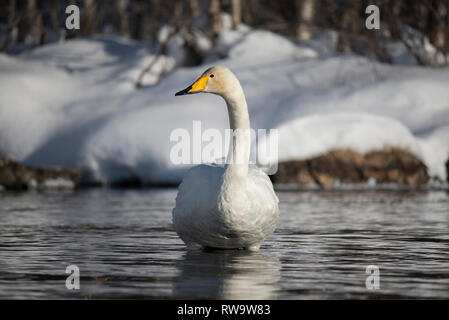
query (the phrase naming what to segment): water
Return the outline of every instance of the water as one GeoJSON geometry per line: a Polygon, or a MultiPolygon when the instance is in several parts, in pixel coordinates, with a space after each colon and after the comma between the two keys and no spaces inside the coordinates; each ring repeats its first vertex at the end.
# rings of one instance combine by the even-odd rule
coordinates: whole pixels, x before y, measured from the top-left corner
{"type": "Polygon", "coordinates": [[[95,189],[76,192],[35,192],[15,194],[0,193],[0,298],[58,298],[191,298],[282,299],[449,298],[449,194],[443,191],[415,192],[373,192],[279,192],[281,213],[278,229],[264,244],[259,253],[240,251],[187,252],[171,226],[171,209],[174,205],[176,190],[122,190],[95,189]],[[74,263],[80,270],[80,290],[67,290],[65,268],[74,263]],[[379,267],[379,289],[367,290],[365,283],[367,277],[366,268],[369,264],[379,267]]]}

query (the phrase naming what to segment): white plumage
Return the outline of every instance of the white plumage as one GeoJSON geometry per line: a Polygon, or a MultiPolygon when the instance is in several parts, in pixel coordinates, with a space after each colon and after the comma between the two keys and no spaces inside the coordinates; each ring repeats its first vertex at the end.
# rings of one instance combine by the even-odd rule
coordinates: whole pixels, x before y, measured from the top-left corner
{"type": "Polygon", "coordinates": [[[254,166],[248,166],[250,141],[249,133],[249,117],[245,98],[239,82],[230,70],[224,67],[218,66],[207,70],[193,85],[184,90],[177,93],[177,95],[201,92],[208,92],[217,94],[223,97],[227,104],[231,127],[236,133],[232,140],[230,151],[232,161],[225,166],[199,165],[189,170],[181,183],[176,200],[176,206],[173,210],[173,224],[176,231],[183,241],[190,247],[204,247],[230,249],[244,248],[251,250],[258,250],[260,245],[276,228],[279,213],[278,200],[270,180],[263,171],[254,166]]]}

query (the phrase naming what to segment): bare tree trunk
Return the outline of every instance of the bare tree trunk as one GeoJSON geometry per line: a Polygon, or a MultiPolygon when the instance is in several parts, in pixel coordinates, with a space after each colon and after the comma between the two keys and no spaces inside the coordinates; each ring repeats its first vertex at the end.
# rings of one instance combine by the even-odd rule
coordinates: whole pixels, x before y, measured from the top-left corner
{"type": "Polygon", "coordinates": [[[428,15],[427,26],[427,33],[429,37],[430,42],[438,49],[442,51],[446,49],[446,32],[448,32],[446,21],[448,13],[448,9],[443,0],[431,0],[430,3],[430,10],[428,15]]]}
{"type": "Polygon", "coordinates": [[[174,20],[182,24],[183,22],[183,3],[178,1],[174,3],[174,15],[172,15],[176,18],[174,20]]]}
{"type": "Polygon", "coordinates": [[[145,8],[142,22],[142,26],[143,30],[142,32],[145,40],[151,42],[157,41],[157,33],[162,24],[156,19],[162,15],[162,9],[164,9],[164,3],[159,0],[149,0],[151,1],[146,0],[145,3],[147,4],[145,8]]]}
{"type": "Polygon", "coordinates": [[[360,4],[359,0],[350,0],[349,5],[345,10],[342,17],[340,27],[340,31],[337,46],[337,52],[344,52],[351,47],[351,43],[348,40],[350,37],[353,38],[357,37],[360,33],[358,21],[358,15],[360,4]]]}
{"type": "Polygon", "coordinates": [[[241,22],[242,13],[242,9],[241,0],[232,0],[232,20],[233,28],[236,29],[236,28],[241,22]]]}
{"type": "Polygon", "coordinates": [[[11,0],[9,1],[8,22],[8,26],[12,26],[14,23],[16,19],[16,0],[11,0]]]}
{"type": "Polygon", "coordinates": [[[218,0],[210,0],[209,13],[209,21],[210,29],[212,32],[212,38],[215,39],[218,35],[222,29],[221,11],[220,1],[218,0]]]}
{"type": "Polygon", "coordinates": [[[126,0],[116,0],[117,8],[119,12],[120,20],[120,28],[122,36],[129,38],[131,35],[130,29],[129,18],[127,10],[129,2],[126,0]]]}
{"type": "Polygon", "coordinates": [[[400,27],[400,18],[402,7],[401,8],[401,3],[402,2],[394,0],[387,4],[390,5],[390,11],[389,9],[384,16],[388,17],[387,18],[389,29],[391,33],[391,37],[394,39],[398,39],[401,37],[400,32],[401,32],[400,27]]]}
{"type": "Polygon", "coordinates": [[[249,0],[248,1],[244,1],[242,7],[242,20],[247,24],[251,25],[253,24],[253,20],[251,6],[251,1],[249,0]]]}
{"type": "Polygon", "coordinates": [[[256,14],[257,16],[260,11],[260,4],[259,0],[244,0],[242,4],[242,21],[248,25],[252,25],[256,23],[257,19],[256,14]]]}
{"type": "Polygon", "coordinates": [[[58,29],[60,27],[58,15],[59,7],[59,1],[57,0],[51,0],[50,3],[50,17],[52,22],[52,26],[54,29],[58,29]]]}
{"type": "Polygon", "coordinates": [[[5,52],[8,47],[10,43],[13,39],[13,31],[18,21],[16,19],[16,1],[14,0],[10,0],[9,4],[8,13],[8,17],[6,35],[5,39],[0,49],[0,52],[5,52]]]}
{"type": "Polygon", "coordinates": [[[152,2],[141,0],[133,0],[131,3],[133,15],[132,22],[133,22],[132,29],[133,29],[132,36],[141,40],[150,42],[154,41],[154,32],[151,28],[151,14],[154,10],[154,8],[150,8],[152,2]]]}
{"type": "Polygon", "coordinates": [[[198,0],[189,0],[189,1],[190,10],[192,18],[196,18],[200,16],[201,12],[199,2],[198,0]]]}
{"type": "Polygon", "coordinates": [[[89,35],[95,32],[96,30],[97,6],[96,8],[96,5],[95,0],[84,0],[84,23],[81,30],[84,35],[89,35]]]}
{"type": "Polygon", "coordinates": [[[315,0],[296,0],[298,20],[297,35],[298,40],[309,40],[312,36],[312,30],[315,12],[315,0]]]}
{"type": "Polygon", "coordinates": [[[43,44],[44,40],[44,29],[42,17],[38,7],[38,0],[27,0],[27,24],[28,28],[27,29],[28,35],[32,37],[32,41],[31,45],[34,46],[38,45],[43,44]]]}

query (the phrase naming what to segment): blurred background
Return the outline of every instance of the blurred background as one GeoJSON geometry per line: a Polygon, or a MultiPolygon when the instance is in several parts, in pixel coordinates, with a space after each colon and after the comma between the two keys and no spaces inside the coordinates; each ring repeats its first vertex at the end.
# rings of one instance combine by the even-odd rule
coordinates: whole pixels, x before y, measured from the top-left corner
{"type": "Polygon", "coordinates": [[[419,65],[447,64],[447,60],[439,61],[423,55],[422,48],[428,42],[434,47],[436,52],[444,54],[449,53],[448,0],[405,1],[395,0],[366,1],[358,0],[291,0],[285,1],[263,0],[186,0],[182,1],[142,0],[123,0],[107,1],[97,0],[73,1],[51,0],[11,0],[0,3],[1,52],[13,53],[60,40],[87,36],[98,33],[115,34],[126,38],[140,40],[155,45],[161,45],[158,33],[162,27],[169,25],[172,32],[182,37],[192,56],[185,60],[183,65],[198,65],[204,58],[203,53],[194,40],[197,31],[214,43],[213,49],[220,53],[220,49],[215,41],[227,22],[235,29],[242,23],[255,28],[264,29],[284,35],[295,41],[307,40],[326,30],[333,30],[338,34],[337,52],[343,53],[351,50],[360,54],[365,54],[387,63],[394,62],[386,47],[389,41],[396,40],[402,42],[419,65]],[[382,28],[377,32],[372,32],[365,27],[366,14],[365,9],[372,4],[377,5],[381,12],[382,28]],[[66,16],[65,7],[75,4],[79,7],[81,15],[81,28],[77,30],[66,30],[65,25],[66,16]],[[222,22],[222,13],[228,14],[230,21],[222,22]]]}

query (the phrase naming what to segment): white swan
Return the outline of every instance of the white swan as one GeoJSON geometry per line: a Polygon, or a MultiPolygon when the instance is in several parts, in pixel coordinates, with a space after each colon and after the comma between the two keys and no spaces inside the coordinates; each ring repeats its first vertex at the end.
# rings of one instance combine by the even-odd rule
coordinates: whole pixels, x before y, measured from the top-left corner
{"type": "Polygon", "coordinates": [[[190,247],[233,249],[241,248],[256,251],[265,238],[275,230],[279,214],[278,199],[273,189],[273,185],[267,175],[259,169],[248,165],[251,139],[249,133],[250,127],[248,110],[243,90],[237,78],[228,68],[221,66],[216,66],[207,70],[192,85],[176,94],[180,95],[203,92],[217,94],[224,98],[227,105],[231,129],[234,131],[230,149],[231,162],[223,167],[206,165],[199,165],[189,170],[181,183],[176,200],[176,206],[173,210],[173,222],[174,228],[182,240],[190,247]]]}

